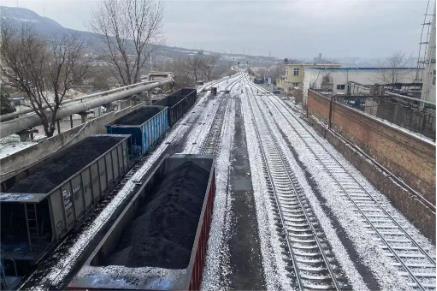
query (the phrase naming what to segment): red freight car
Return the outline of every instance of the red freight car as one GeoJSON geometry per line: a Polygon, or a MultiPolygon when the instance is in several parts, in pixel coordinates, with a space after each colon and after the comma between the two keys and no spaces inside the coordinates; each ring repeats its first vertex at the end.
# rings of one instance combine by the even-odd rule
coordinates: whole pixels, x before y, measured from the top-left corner
{"type": "Polygon", "coordinates": [[[96,290],[198,290],[201,283],[212,216],[215,192],[215,179],[214,162],[212,156],[176,154],[163,160],[143,184],[92,254],[69,284],[68,288],[74,290],[87,289],[96,290]]]}

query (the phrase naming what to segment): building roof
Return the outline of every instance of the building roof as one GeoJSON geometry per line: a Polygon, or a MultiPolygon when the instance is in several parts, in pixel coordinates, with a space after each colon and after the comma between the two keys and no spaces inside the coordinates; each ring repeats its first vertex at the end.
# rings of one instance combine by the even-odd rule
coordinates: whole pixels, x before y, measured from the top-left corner
{"type": "Polygon", "coordinates": [[[313,67],[313,69],[321,69],[342,71],[357,70],[415,70],[418,68],[408,67],[399,67],[395,68],[391,67],[331,67],[327,68],[321,67],[313,67]]]}
{"type": "Polygon", "coordinates": [[[312,64],[306,63],[308,64],[302,63],[295,63],[293,64],[284,64],[287,66],[299,66],[312,67],[319,68],[317,67],[323,68],[327,67],[332,68],[337,68],[343,66],[340,64],[312,64]]]}

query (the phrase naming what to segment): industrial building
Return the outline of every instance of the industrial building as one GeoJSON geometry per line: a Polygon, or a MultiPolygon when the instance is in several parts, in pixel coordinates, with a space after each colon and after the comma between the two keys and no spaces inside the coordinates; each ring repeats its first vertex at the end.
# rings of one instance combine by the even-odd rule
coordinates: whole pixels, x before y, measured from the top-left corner
{"type": "Polygon", "coordinates": [[[286,66],[285,74],[276,82],[278,88],[288,95],[294,96],[298,102],[307,103],[308,89],[314,89],[319,90],[333,94],[347,94],[347,82],[356,82],[364,85],[385,84],[397,84],[398,87],[401,84],[414,84],[417,68],[388,68],[366,67],[340,67],[340,65],[330,64],[311,65],[309,64],[291,64],[286,66]]]}

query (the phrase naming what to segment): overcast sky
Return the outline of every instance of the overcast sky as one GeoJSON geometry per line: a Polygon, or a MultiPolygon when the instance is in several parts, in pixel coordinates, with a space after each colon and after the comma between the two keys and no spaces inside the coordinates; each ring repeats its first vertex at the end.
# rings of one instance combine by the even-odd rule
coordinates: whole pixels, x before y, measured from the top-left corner
{"type": "MultiPolygon", "coordinates": [[[[163,1],[164,15],[162,37],[165,44],[189,48],[260,55],[271,55],[276,57],[311,58],[320,53],[330,58],[347,57],[382,58],[399,51],[409,56],[417,55],[421,24],[424,16],[427,0],[296,0],[280,1],[276,0],[254,1],[208,1],[204,0],[192,1],[174,0],[176,1],[163,1]]],[[[0,0],[1,5],[25,7],[33,10],[39,14],[53,19],[66,27],[81,30],[88,30],[92,11],[98,7],[98,1],[94,0],[0,0]]]]}

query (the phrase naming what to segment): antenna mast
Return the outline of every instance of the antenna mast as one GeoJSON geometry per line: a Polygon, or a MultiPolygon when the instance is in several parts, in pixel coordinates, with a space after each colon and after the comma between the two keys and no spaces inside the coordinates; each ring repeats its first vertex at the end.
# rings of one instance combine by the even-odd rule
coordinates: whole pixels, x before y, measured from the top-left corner
{"type": "Polygon", "coordinates": [[[424,16],[424,20],[421,26],[422,26],[420,35],[419,50],[417,61],[416,73],[415,80],[417,82],[422,82],[423,77],[422,74],[424,68],[428,58],[429,58],[428,53],[428,48],[431,31],[432,20],[435,13],[434,12],[430,13],[430,4],[431,0],[427,0],[426,10],[424,16]]]}

